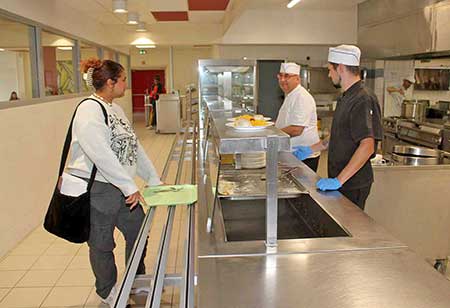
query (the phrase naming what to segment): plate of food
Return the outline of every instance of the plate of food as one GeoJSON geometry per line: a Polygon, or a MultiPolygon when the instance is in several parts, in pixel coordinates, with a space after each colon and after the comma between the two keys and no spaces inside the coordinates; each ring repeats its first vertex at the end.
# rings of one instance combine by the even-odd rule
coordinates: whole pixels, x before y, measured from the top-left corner
{"type": "Polygon", "coordinates": [[[261,120],[268,121],[272,119],[270,117],[266,117],[262,115],[258,114],[254,115],[245,114],[247,115],[238,116],[233,118],[228,118],[227,121],[232,122],[237,121],[241,119],[245,119],[250,121],[257,120],[261,120]]]}
{"type": "Polygon", "coordinates": [[[253,131],[262,130],[275,124],[272,122],[267,121],[263,120],[252,120],[252,121],[245,119],[240,119],[233,122],[229,122],[225,124],[228,127],[234,128],[234,129],[242,131],[253,131]]]}

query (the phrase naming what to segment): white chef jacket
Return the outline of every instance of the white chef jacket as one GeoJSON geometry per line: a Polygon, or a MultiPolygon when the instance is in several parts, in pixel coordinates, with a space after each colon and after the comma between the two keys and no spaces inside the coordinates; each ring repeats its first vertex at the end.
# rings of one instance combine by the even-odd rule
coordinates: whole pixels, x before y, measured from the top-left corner
{"type": "MultiPolygon", "coordinates": [[[[319,142],[320,141],[317,126],[317,119],[316,104],[314,99],[308,91],[300,85],[299,85],[289,93],[285,98],[278,115],[275,126],[280,129],[293,125],[298,126],[302,126],[305,128],[300,136],[291,137],[291,148],[295,146],[310,146],[319,142]]],[[[312,154],[309,158],[320,156],[320,151],[312,154]]]]}
{"type": "Polygon", "coordinates": [[[401,116],[401,107],[404,99],[412,99],[412,96],[413,86],[410,86],[407,90],[402,86],[393,86],[398,89],[399,88],[404,91],[404,95],[403,95],[398,92],[388,93],[388,95],[389,99],[388,99],[386,104],[385,105],[384,115],[385,117],[392,116],[401,116]]]}

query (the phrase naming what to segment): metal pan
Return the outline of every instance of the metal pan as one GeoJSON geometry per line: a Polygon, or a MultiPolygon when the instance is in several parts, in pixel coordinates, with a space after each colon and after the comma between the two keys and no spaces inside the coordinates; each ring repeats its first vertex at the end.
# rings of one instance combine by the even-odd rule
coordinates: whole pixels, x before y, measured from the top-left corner
{"type": "Polygon", "coordinates": [[[436,158],[439,160],[441,156],[442,156],[441,151],[418,146],[402,145],[395,145],[392,152],[399,155],[400,156],[413,156],[421,158],[421,157],[426,158],[436,158]]]}
{"type": "Polygon", "coordinates": [[[411,165],[415,166],[426,165],[438,165],[441,163],[441,159],[438,157],[427,157],[398,155],[399,154],[392,153],[391,158],[396,162],[402,165],[411,165]]]}

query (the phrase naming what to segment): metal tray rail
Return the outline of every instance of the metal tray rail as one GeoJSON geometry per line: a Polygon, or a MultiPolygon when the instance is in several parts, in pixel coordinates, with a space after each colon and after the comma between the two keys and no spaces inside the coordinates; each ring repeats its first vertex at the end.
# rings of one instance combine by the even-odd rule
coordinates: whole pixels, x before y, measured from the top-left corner
{"type": "MultiPolygon", "coordinates": [[[[169,252],[170,242],[173,228],[176,206],[169,206],[167,213],[166,222],[160,239],[156,262],[151,275],[136,275],[137,269],[144,250],[157,208],[153,207],[148,211],[145,218],[139,234],[127,264],[125,274],[119,286],[117,295],[113,307],[118,308],[123,308],[127,307],[132,289],[143,289],[147,292],[147,297],[145,303],[145,308],[151,308],[160,307],[163,290],[164,286],[176,286],[180,288],[179,297],[180,308],[194,308],[194,277],[195,273],[194,268],[195,264],[194,260],[195,256],[194,252],[195,226],[195,204],[189,204],[187,210],[187,228],[183,258],[184,264],[181,273],[173,274],[166,274],[166,268],[169,252]]],[[[164,167],[161,179],[164,182],[167,176],[170,163],[177,156],[178,161],[175,184],[180,184],[183,167],[183,162],[190,159],[192,162],[192,170],[191,183],[195,183],[195,177],[197,141],[197,133],[195,121],[193,131],[188,127],[185,128],[181,148],[178,156],[176,148],[180,146],[179,138],[179,134],[177,134],[164,167]],[[189,134],[192,136],[192,147],[191,158],[185,157],[189,134]]]]}

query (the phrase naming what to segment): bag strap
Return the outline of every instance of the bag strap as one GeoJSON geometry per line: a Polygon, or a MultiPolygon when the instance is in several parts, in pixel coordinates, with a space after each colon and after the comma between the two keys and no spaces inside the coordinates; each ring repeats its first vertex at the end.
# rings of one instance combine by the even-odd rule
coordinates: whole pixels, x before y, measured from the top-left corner
{"type": "MultiPolygon", "coordinates": [[[[72,128],[74,119],[78,108],[83,102],[88,100],[92,100],[98,103],[100,106],[102,110],[105,119],[105,123],[108,127],[108,118],[106,110],[104,106],[98,100],[90,98],[86,98],[81,101],[77,106],[72,117],[68,130],[65,141],[62,153],[60,166],[59,170],[59,174],[58,178],[61,177],[64,170],[71,143],[72,137],[72,128]]],[[[88,184],[87,189],[88,193],[89,192],[93,184],[96,175],[97,169],[95,165],[96,164],[94,164],[88,184]]]]}

